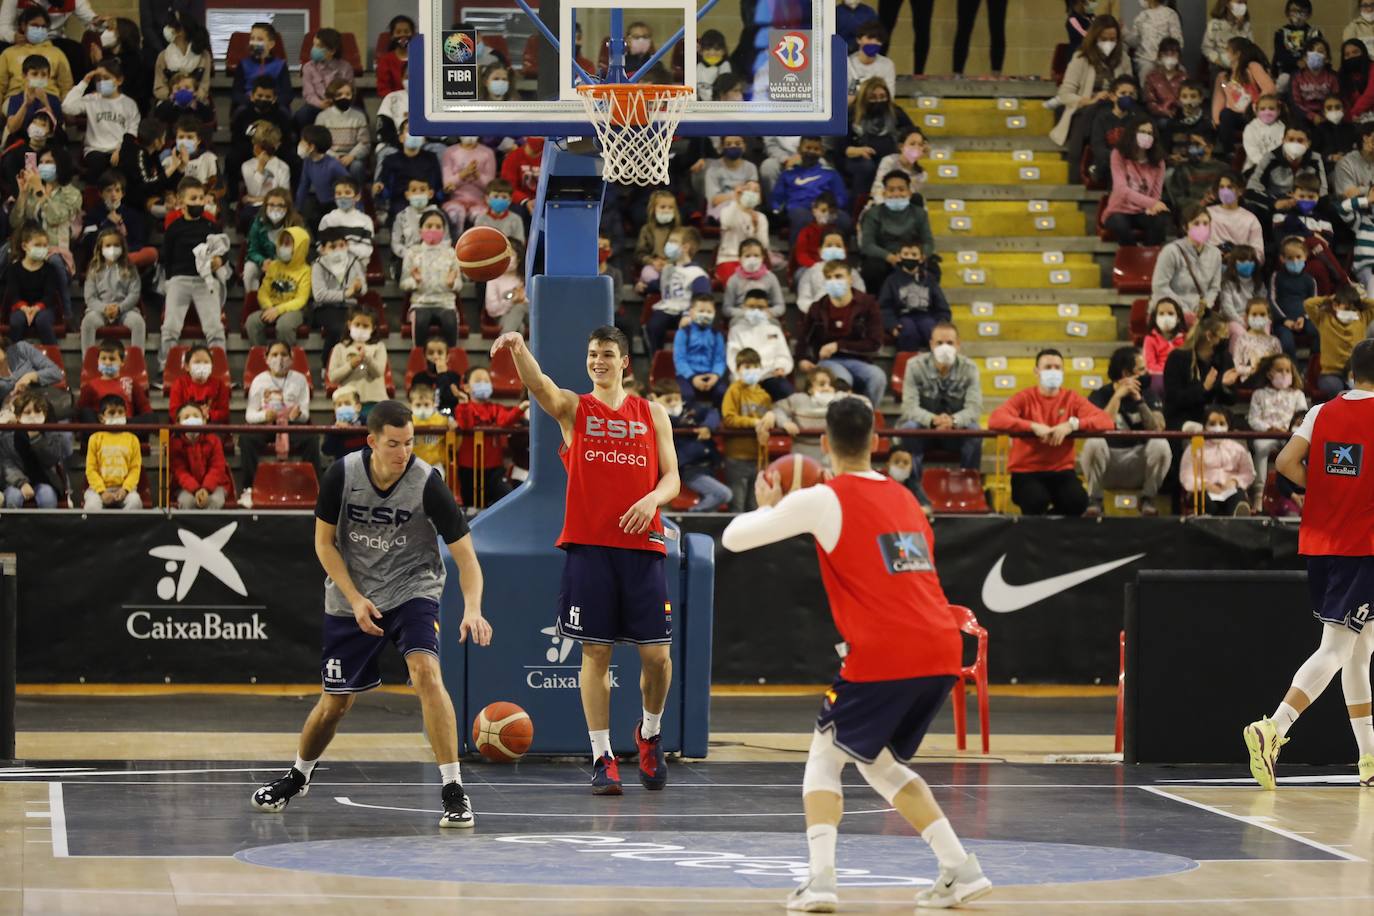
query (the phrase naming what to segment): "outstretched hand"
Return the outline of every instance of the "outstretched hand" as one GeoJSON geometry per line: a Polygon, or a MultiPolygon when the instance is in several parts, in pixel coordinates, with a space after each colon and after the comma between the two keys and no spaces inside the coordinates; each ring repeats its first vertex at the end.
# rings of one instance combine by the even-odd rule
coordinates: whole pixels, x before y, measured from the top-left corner
{"type": "Polygon", "coordinates": [[[492,628],[490,624],[480,613],[465,613],[459,627],[459,643],[463,643],[470,634],[475,645],[486,646],[490,644],[492,636],[492,628]]]}
{"type": "Polygon", "coordinates": [[[500,335],[494,342],[491,349],[491,356],[495,356],[501,349],[510,349],[513,356],[525,349],[526,343],[521,333],[513,331],[500,335]]]}

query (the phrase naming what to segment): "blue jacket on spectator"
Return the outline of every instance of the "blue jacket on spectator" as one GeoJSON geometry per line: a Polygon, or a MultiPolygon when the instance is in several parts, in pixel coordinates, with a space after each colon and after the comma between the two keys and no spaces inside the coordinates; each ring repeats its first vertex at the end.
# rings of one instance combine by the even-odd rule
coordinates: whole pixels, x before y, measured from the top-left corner
{"type": "Polygon", "coordinates": [[[852,54],[858,50],[857,43],[857,32],[864,26],[878,21],[878,14],[872,7],[861,3],[851,8],[843,3],[839,3],[836,7],[835,20],[837,34],[846,40],[848,53],[852,54]]]}
{"type": "Polygon", "coordinates": [[[914,275],[903,269],[895,269],[887,277],[879,295],[879,304],[883,315],[884,327],[889,331],[897,327],[902,316],[908,314],[929,315],[936,320],[952,321],[952,314],[948,301],[939,284],[940,270],[934,262],[926,261],[921,271],[914,275]]]}
{"type": "Polygon", "coordinates": [[[676,375],[682,379],[704,374],[713,374],[723,378],[726,372],[726,341],[724,335],[713,327],[701,327],[694,324],[689,324],[679,330],[673,340],[673,356],[676,375]]]}
{"type": "Polygon", "coordinates": [[[815,198],[827,190],[833,194],[840,209],[847,208],[849,198],[845,180],[835,169],[822,162],[814,166],[797,165],[782,172],[773,190],[771,204],[775,212],[793,208],[810,207],[815,198]]]}
{"type": "MultiPolygon", "coordinates": [[[[12,136],[12,140],[27,136],[26,132],[29,124],[37,113],[44,112],[55,118],[59,135],[65,135],[65,126],[61,106],[62,98],[51,93],[46,93],[46,99],[37,99],[29,103],[23,122],[19,129],[12,136]]],[[[3,111],[6,118],[13,116],[23,104],[25,96],[24,92],[17,92],[6,100],[3,111]]]]}
{"type": "MultiPolygon", "coordinates": [[[[126,247],[129,252],[136,252],[148,245],[148,227],[144,214],[138,209],[123,203],[117,211],[123,222],[126,247]]],[[[102,198],[86,215],[83,231],[83,238],[88,242],[93,244],[99,232],[116,226],[109,218],[110,212],[102,198]]]]}
{"type": "MultiPolygon", "coordinates": [[[[719,465],[720,457],[713,438],[704,440],[684,435],[674,435],[674,441],[679,468],[698,467],[710,470],[719,465]]],[[[695,402],[685,404],[679,416],[669,418],[674,429],[695,429],[705,426],[714,433],[720,427],[720,414],[717,409],[706,403],[695,402]]]]}
{"type": "Polygon", "coordinates": [[[334,197],[334,182],[349,175],[347,169],[331,155],[324,155],[318,160],[307,158],[303,160],[301,177],[295,200],[296,209],[302,209],[308,195],[313,194],[319,202],[328,209],[333,209],[334,197]]]}
{"type": "Polygon", "coordinates": [[[1316,280],[1308,273],[1291,274],[1281,266],[1273,272],[1270,283],[1271,300],[1280,321],[1305,318],[1304,301],[1318,294],[1316,280]]]}
{"type": "Polygon", "coordinates": [[[384,203],[393,215],[406,206],[406,188],[411,179],[422,179],[428,182],[434,197],[432,202],[436,207],[445,200],[443,175],[438,157],[429,150],[421,150],[416,156],[407,156],[404,151],[387,156],[383,161],[377,180],[384,188],[378,197],[379,203],[384,203]]]}
{"type": "Polygon", "coordinates": [[[234,112],[250,103],[248,96],[255,80],[260,76],[267,76],[275,81],[277,89],[277,104],[285,110],[289,110],[295,95],[286,61],[270,55],[265,61],[258,60],[250,56],[241,60],[234,74],[231,89],[231,101],[234,112]]]}
{"type": "Polygon", "coordinates": [[[18,381],[31,371],[37,373],[37,384],[44,386],[56,385],[64,376],[63,370],[35,346],[25,341],[12,341],[6,349],[5,354],[10,372],[8,376],[0,377],[0,402],[8,399],[18,381]]]}

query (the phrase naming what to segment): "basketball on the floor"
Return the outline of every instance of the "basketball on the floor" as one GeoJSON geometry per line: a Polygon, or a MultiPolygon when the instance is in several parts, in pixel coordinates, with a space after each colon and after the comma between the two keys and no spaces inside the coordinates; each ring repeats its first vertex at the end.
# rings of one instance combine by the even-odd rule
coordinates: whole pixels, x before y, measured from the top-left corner
{"type": "Polygon", "coordinates": [[[483,757],[492,762],[513,762],[519,759],[528,751],[533,739],[533,725],[529,714],[516,704],[508,702],[495,702],[482,709],[474,720],[472,733],[474,743],[483,757]]]}
{"type": "Polygon", "coordinates": [[[504,234],[492,227],[478,226],[468,230],[460,236],[456,244],[456,255],[462,272],[474,281],[483,282],[494,280],[507,270],[513,254],[508,240],[504,234]]]}
{"type": "Polygon", "coordinates": [[[783,492],[788,493],[795,489],[807,488],[822,482],[824,472],[822,466],[811,457],[800,454],[791,454],[779,458],[770,464],[767,470],[771,475],[776,474],[783,492]]]}

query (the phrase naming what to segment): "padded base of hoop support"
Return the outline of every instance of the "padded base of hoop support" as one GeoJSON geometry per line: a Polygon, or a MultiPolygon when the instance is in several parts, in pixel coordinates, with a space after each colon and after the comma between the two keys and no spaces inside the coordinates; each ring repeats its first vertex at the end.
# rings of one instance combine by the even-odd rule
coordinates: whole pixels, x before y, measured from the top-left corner
{"type": "MultiPolygon", "coordinates": [[[[580,110],[566,119],[544,120],[513,108],[507,118],[474,113],[460,117],[433,119],[426,117],[425,90],[428,77],[425,35],[417,33],[411,40],[409,62],[409,129],[412,134],[435,137],[465,134],[583,138],[592,136],[592,128],[580,110]]],[[[848,131],[847,115],[848,55],[845,39],[831,35],[830,115],[827,120],[800,117],[776,120],[765,120],[751,116],[750,112],[724,112],[705,121],[683,120],[675,134],[681,137],[719,136],[725,133],[742,136],[844,136],[848,131]]]]}

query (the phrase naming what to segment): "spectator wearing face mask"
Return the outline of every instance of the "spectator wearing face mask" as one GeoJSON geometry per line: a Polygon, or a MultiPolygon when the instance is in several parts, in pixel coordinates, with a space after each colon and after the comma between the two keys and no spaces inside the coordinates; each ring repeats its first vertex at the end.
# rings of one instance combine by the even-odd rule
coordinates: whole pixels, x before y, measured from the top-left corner
{"type": "Polygon", "coordinates": [[[1147,329],[1143,344],[1147,372],[1151,375],[1152,387],[1157,395],[1164,390],[1162,381],[1165,364],[1170,353],[1183,344],[1185,338],[1182,329],[1182,312],[1171,298],[1162,298],[1151,308],[1147,320],[1147,329]]]}
{"type": "MultiPolygon", "coordinates": [[[[819,240],[819,259],[804,269],[796,272],[797,291],[796,304],[804,316],[815,302],[826,295],[824,271],[825,265],[833,261],[841,261],[848,263],[848,250],[844,234],[834,229],[825,233],[819,240]]],[[[867,287],[861,274],[856,271],[851,271],[851,280],[854,289],[867,293],[867,287]]]]}
{"type": "Polygon", "coordinates": [[[1111,191],[1103,216],[1103,224],[1120,245],[1135,245],[1139,234],[1139,241],[1146,246],[1162,246],[1169,224],[1169,209],[1162,199],[1165,171],[1163,150],[1156,142],[1157,130],[1155,124],[1143,116],[1136,116],[1127,123],[1110,155],[1111,191]]]}
{"type": "Polygon", "coordinates": [[[1035,357],[1038,385],[1018,392],[991,413],[988,428],[1000,432],[1031,432],[1034,437],[1018,437],[1013,440],[1008,466],[1011,478],[1011,498],[1024,515],[1060,515],[1074,517],[1083,515],[1088,506],[1088,498],[1074,470],[1074,444],[1069,438],[1077,430],[1104,431],[1114,428],[1114,421],[1080,394],[1064,388],[1063,357],[1056,349],[1044,349],[1035,357]]]}
{"type": "MultiPolygon", "coordinates": [[[[1205,494],[1204,511],[1209,516],[1250,516],[1250,508],[1246,493],[1257,478],[1251,456],[1244,443],[1238,440],[1207,438],[1202,446],[1200,460],[1195,458],[1191,446],[1182,452],[1179,471],[1180,484],[1187,493],[1195,493],[1201,488],[1205,494]]],[[[1224,409],[1215,406],[1207,411],[1205,430],[1210,433],[1224,433],[1229,431],[1229,417],[1224,409]]]]}
{"type": "Polygon", "coordinates": [[[1176,43],[1171,50],[1177,52],[1178,44],[1183,38],[1181,23],[1177,12],[1162,0],[1143,0],[1141,10],[1125,33],[1125,41],[1132,51],[1137,73],[1142,80],[1154,72],[1160,59],[1165,53],[1165,42],[1171,40],[1176,43]]]}
{"type": "Polygon", "coordinates": [[[748,237],[739,244],[739,267],[731,275],[725,286],[722,302],[722,310],[727,319],[732,322],[738,317],[744,295],[748,290],[759,289],[766,291],[770,304],[769,310],[772,317],[780,321],[785,313],[785,302],[781,283],[771,270],[768,261],[767,250],[762,240],[748,237]]]}
{"type": "Polygon", "coordinates": [[[937,324],[953,320],[949,305],[939,284],[940,272],[938,259],[926,259],[919,244],[911,242],[901,246],[897,267],[884,283],[878,297],[887,333],[894,340],[899,351],[928,350],[931,332],[937,324]]]}
{"type": "MultiPolygon", "coordinates": [[[[1140,514],[1147,517],[1159,514],[1154,501],[1172,463],[1172,452],[1166,439],[1151,439],[1144,442],[1101,438],[1084,439],[1080,456],[1089,501],[1086,516],[1097,517],[1103,514],[1104,493],[1105,489],[1141,491],[1140,514]]],[[[1161,431],[1165,425],[1161,406],[1149,383],[1143,356],[1137,348],[1128,346],[1113,351],[1108,368],[1109,385],[1100,387],[1089,395],[1089,401],[1112,419],[1117,429],[1139,431],[1161,431]]]]}
{"type": "Polygon", "coordinates": [[[1139,85],[1133,76],[1119,76],[1113,81],[1110,104],[1102,103],[1092,114],[1090,141],[1092,152],[1092,178],[1100,184],[1109,186],[1111,181],[1110,158],[1116,140],[1142,109],[1139,85]]]}
{"type": "Polygon", "coordinates": [[[723,334],[714,327],[716,315],[714,300],[709,292],[692,294],[690,311],[683,316],[673,343],[673,358],[677,380],[684,401],[706,400],[719,407],[726,388],[726,342],[723,334]]]}
{"type": "MultiPolygon", "coordinates": [[[[903,377],[901,415],[897,426],[906,429],[956,430],[979,428],[983,406],[980,373],[976,363],[959,353],[960,343],[957,327],[947,321],[936,324],[931,333],[931,352],[914,355],[907,363],[903,377]]],[[[911,456],[914,476],[919,490],[925,451],[940,444],[958,451],[960,467],[975,470],[981,467],[982,438],[970,437],[945,440],[913,436],[901,441],[911,456]]],[[[919,491],[918,498],[925,497],[924,490],[919,491]]]]}
{"type": "MultiPolygon", "coordinates": [[[[1169,120],[1179,115],[1181,110],[1180,93],[1190,77],[1180,60],[1181,46],[1177,38],[1165,38],[1160,42],[1158,50],[1158,66],[1153,67],[1142,78],[1145,104],[1149,113],[1157,122],[1169,120]]],[[[1171,138],[1171,133],[1160,131],[1164,141],[1171,138]]]]}
{"type": "Polygon", "coordinates": [[[737,189],[746,183],[759,181],[759,171],[757,166],[744,157],[747,147],[745,138],[737,136],[723,136],[721,140],[721,158],[709,160],[705,168],[704,185],[705,199],[708,205],[707,216],[718,219],[722,207],[737,200],[737,189]]]}
{"type": "Polygon", "coordinates": [[[319,254],[311,268],[309,291],[313,304],[311,318],[322,334],[322,352],[329,354],[346,333],[348,309],[358,304],[359,298],[367,292],[365,262],[350,250],[345,229],[339,227],[321,230],[319,240],[319,254]]]}
{"type": "Polygon", "coordinates": [[[223,509],[226,500],[229,477],[221,440],[217,434],[200,432],[198,428],[206,423],[199,405],[185,404],[176,415],[178,426],[170,440],[170,472],[177,489],[176,499],[177,507],[184,511],[196,509],[223,509]]]}
{"type": "Polygon", "coordinates": [[[1312,151],[1308,129],[1302,125],[1291,125],[1285,130],[1282,145],[1269,153],[1258,163],[1247,184],[1248,197],[1252,203],[1282,213],[1298,206],[1294,193],[1298,176],[1304,174],[1314,175],[1318,182],[1318,197],[1326,196],[1328,189],[1324,164],[1320,155],[1312,151]]]}
{"type": "MultiPolygon", "coordinates": [[[[1166,192],[1165,198],[1175,213],[1185,213],[1192,205],[1211,203],[1211,193],[1220,178],[1229,171],[1228,165],[1212,157],[1212,145],[1208,134],[1198,131],[1191,131],[1181,136],[1176,134],[1165,183],[1166,192]]],[[[1238,183],[1237,187],[1243,192],[1243,186],[1238,183]]]]}
{"type": "Polygon", "coordinates": [[[1093,20],[1080,46],[1071,58],[1055,98],[1062,110],[1058,122],[1049,135],[1052,141],[1064,147],[1069,166],[1069,182],[1080,183],[1080,162],[1083,147],[1090,135],[1098,105],[1112,101],[1114,80],[1131,74],[1131,62],[1121,38],[1121,24],[1111,15],[1098,15],[1093,20]]]}
{"type": "MultiPolygon", "coordinates": [[[[47,59],[53,83],[58,95],[65,96],[73,86],[73,75],[67,54],[53,43],[52,21],[46,8],[34,5],[20,11],[17,17],[17,26],[8,36],[4,34],[8,27],[0,27],[0,40],[12,43],[0,55],[0,93],[7,97],[24,90],[24,62],[29,56],[38,55],[47,59]]],[[[4,21],[16,21],[12,18],[4,21]]]]}
{"type": "MultiPolygon", "coordinates": [[[[245,414],[245,424],[284,427],[288,424],[310,425],[310,383],[305,374],[293,369],[290,347],[276,340],[267,349],[268,371],[256,374],[249,386],[245,414]]],[[[318,474],[320,467],[320,441],[317,435],[292,436],[264,431],[260,433],[246,433],[238,435],[242,484],[238,501],[241,507],[252,508],[251,487],[261,455],[268,449],[273,449],[279,458],[295,457],[310,462],[318,474]]]]}
{"type": "Polygon", "coordinates": [[[1216,306],[1231,324],[1232,339],[1244,332],[1246,327],[1246,312],[1252,300],[1259,298],[1267,303],[1263,296],[1264,288],[1257,275],[1258,267],[1258,256],[1255,250],[1246,245],[1234,245],[1223,257],[1223,268],[1216,306]]]}
{"type": "Polygon", "coordinates": [[[1313,148],[1321,155],[1332,183],[1334,195],[1340,196],[1340,185],[1337,170],[1341,161],[1360,146],[1359,125],[1347,120],[1345,102],[1338,93],[1327,96],[1322,102],[1321,119],[1312,129],[1313,148]]]}
{"type": "Polygon", "coordinates": [[[794,393],[779,401],[775,401],[772,408],[760,421],[760,425],[770,431],[778,427],[794,438],[791,448],[792,453],[805,455],[828,467],[829,459],[821,448],[818,434],[826,429],[826,416],[830,403],[844,397],[863,397],[835,390],[833,373],[817,367],[805,377],[805,391],[794,393]]]}
{"type": "MultiPolygon", "coordinates": [[[[489,434],[484,437],[484,446],[479,464],[473,435],[464,435],[459,447],[458,474],[464,505],[480,508],[489,506],[508,492],[504,479],[504,465],[507,437],[489,434]],[[478,475],[482,478],[484,493],[477,493],[478,475]]],[[[471,430],[478,427],[515,427],[528,421],[528,400],[513,407],[492,403],[493,387],[490,372],[485,367],[472,367],[467,373],[463,388],[468,398],[453,409],[453,417],[459,430],[471,430]]]]}
{"type": "Polygon", "coordinates": [[[1320,342],[1320,375],[1317,382],[1321,401],[1329,400],[1346,389],[1346,368],[1355,344],[1366,337],[1367,330],[1374,321],[1374,298],[1363,298],[1357,286],[1343,286],[1333,296],[1311,298],[1303,303],[1308,322],[1314,327],[1320,342]]]}
{"type": "Polygon", "coordinates": [[[1296,64],[1293,70],[1280,76],[1280,85],[1288,76],[1293,106],[1310,125],[1315,126],[1324,123],[1323,104],[1327,97],[1340,94],[1340,80],[1329,65],[1331,52],[1326,40],[1319,35],[1309,41],[1299,56],[1300,63],[1296,64]]]}
{"type": "Polygon", "coordinates": [[[1369,296],[1374,296],[1374,186],[1367,193],[1348,196],[1340,200],[1339,208],[1343,221],[1354,230],[1355,240],[1352,273],[1369,296]]]}
{"type": "Polygon", "coordinates": [[[290,227],[277,234],[275,256],[266,264],[262,284],[258,292],[259,309],[247,316],[244,327],[245,334],[252,345],[266,346],[268,325],[274,328],[276,336],[291,346],[295,345],[298,333],[305,319],[306,307],[310,303],[312,284],[312,268],[307,262],[311,241],[309,233],[302,227],[290,227]]]}
{"type": "Polygon", "coordinates": [[[793,393],[793,386],[788,380],[792,373],[794,365],[789,344],[780,324],[769,312],[769,294],[764,290],[755,288],[746,291],[736,319],[730,323],[726,344],[726,365],[732,376],[737,373],[736,356],[745,350],[751,350],[759,354],[762,379],[760,383],[769,396],[776,402],[793,393]]]}
{"type": "Polygon", "coordinates": [[[1293,361],[1285,354],[1280,353],[1269,356],[1260,363],[1253,376],[1259,385],[1252,394],[1246,422],[1251,430],[1273,432],[1277,438],[1251,441],[1256,477],[1250,495],[1253,512],[1260,512],[1270,458],[1286,443],[1291,419],[1295,414],[1304,415],[1309,405],[1301,386],[1293,361]]]}
{"type": "Polygon", "coordinates": [[[187,350],[184,360],[185,372],[177,376],[168,390],[170,416],[177,416],[182,406],[189,403],[202,406],[207,421],[216,424],[225,424],[229,422],[230,387],[223,377],[214,372],[212,352],[208,346],[198,343],[193,345],[187,350]]]}
{"type": "Polygon", "coordinates": [[[1224,245],[1245,246],[1250,248],[1258,264],[1263,264],[1265,245],[1265,236],[1258,219],[1252,212],[1240,206],[1240,199],[1245,190],[1240,176],[1233,172],[1228,171],[1218,178],[1213,194],[1216,202],[1206,208],[1211,220],[1211,231],[1209,243],[1219,248],[1224,245]]]}
{"type": "Polygon", "coordinates": [[[1244,318],[1244,330],[1237,333],[1237,325],[1232,325],[1232,357],[1242,382],[1250,379],[1261,362],[1267,358],[1281,353],[1281,345],[1278,339],[1270,333],[1271,322],[1269,302],[1262,295],[1248,302],[1244,318]]]}
{"type": "Polygon", "coordinates": [[[885,193],[882,205],[869,208],[862,217],[860,238],[861,272],[868,288],[881,290],[885,280],[901,260],[901,251],[904,245],[915,242],[926,255],[933,254],[936,249],[928,215],[924,208],[911,206],[910,176],[901,171],[892,171],[884,180],[885,193]]]}
{"type": "MultiPolygon", "coordinates": [[[[1374,184],[1374,123],[1362,123],[1358,125],[1359,141],[1357,147],[1352,151],[1346,153],[1336,165],[1332,183],[1334,192],[1339,198],[1346,198],[1369,193],[1374,184]]],[[[1347,109],[1345,118],[1354,121],[1353,112],[1347,109]]]]}
{"type": "Polygon", "coordinates": [[[1240,378],[1227,347],[1228,331],[1226,320],[1217,315],[1207,315],[1197,320],[1181,345],[1169,354],[1164,371],[1164,403],[1166,424],[1169,429],[1182,429],[1185,423],[1203,424],[1207,407],[1212,404],[1228,405],[1235,402],[1234,386],[1240,378]]]}
{"type": "Polygon", "coordinates": [[[837,165],[848,177],[852,195],[857,199],[873,185],[879,163],[887,157],[897,153],[901,137],[912,129],[913,125],[905,110],[894,105],[888,84],[881,77],[870,77],[858,86],[856,98],[852,103],[848,135],[839,148],[842,153],[837,159],[837,165]]]}
{"type": "Polygon", "coordinates": [[[1360,0],[1357,14],[1345,27],[1342,34],[1343,41],[1360,41],[1369,52],[1374,53],[1374,0],[1360,0]]]}
{"type": "Polygon", "coordinates": [[[766,263],[773,258],[766,245],[770,237],[768,218],[757,209],[761,201],[760,189],[757,181],[747,181],[737,186],[734,199],[726,202],[720,210],[721,235],[716,257],[715,278],[718,283],[726,284],[740,266],[740,248],[745,240],[756,240],[765,245],[763,256],[766,263]]]}
{"type": "Polygon", "coordinates": [[[65,482],[59,468],[73,452],[72,434],[51,430],[37,430],[31,428],[48,422],[49,405],[38,391],[20,393],[12,406],[16,421],[31,429],[0,432],[0,506],[12,510],[22,509],[31,501],[38,509],[57,509],[60,496],[65,497],[65,482]]]}
{"type": "Polygon", "coordinates": [[[1182,308],[1187,316],[1196,317],[1217,301],[1223,264],[1220,251],[1208,244],[1211,234],[1211,223],[1209,213],[1199,205],[1191,205],[1183,214],[1186,235],[1171,242],[1162,249],[1156,262],[1152,279],[1152,300],[1156,302],[1165,297],[1170,298],[1182,308]]]}

